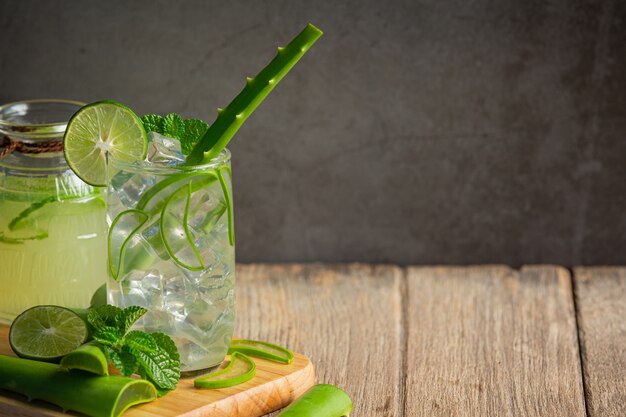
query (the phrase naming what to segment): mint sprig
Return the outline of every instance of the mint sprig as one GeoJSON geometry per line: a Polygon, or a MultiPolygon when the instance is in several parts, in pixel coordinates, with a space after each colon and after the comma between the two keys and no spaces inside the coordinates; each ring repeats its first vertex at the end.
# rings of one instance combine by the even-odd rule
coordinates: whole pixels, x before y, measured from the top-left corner
{"type": "Polygon", "coordinates": [[[204,135],[208,129],[208,124],[202,120],[196,119],[183,119],[177,114],[171,113],[165,116],[162,116],[154,114],[142,115],[141,120],[147,132],[154,132],[171,138],[178,139],[181,143],[181,150],[184,155],[188,155],[196,144],[204,135]]]}
{"type": "Polygon", "coordinates": [[[157,389],[159,395],[163,395],[175,388],[180,378],[180,357],[175,344],[170,337],[163,333],[147,333],[136,330],[129,331],[133,324],[147,312],[145,308],[137,306],[133,306],[123,309],[109,305],[98,306],[88,310],[87,319],[93,330],[93,338],[102,345],[109,360],[123,375],[128,376],[136,373],[153,383],[157,389]]]}

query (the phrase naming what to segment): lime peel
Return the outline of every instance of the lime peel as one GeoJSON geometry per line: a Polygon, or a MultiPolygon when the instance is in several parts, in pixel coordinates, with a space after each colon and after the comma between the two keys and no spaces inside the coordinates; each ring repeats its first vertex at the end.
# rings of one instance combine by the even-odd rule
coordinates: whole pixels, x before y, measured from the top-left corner
{"type": "Polygon", "coordinates": [[[292,363],[294,357],[293,352],[288,349],[278,345],[267,342],[252,340],[240,339],[232,340],[228,350],[228,355],[237,352],[251,356],[286,364],[292,363]]]}
{"type": "Polygon", "coordinates": [[[208,375],[194,380],[194,387],[199,388],[214,389],[225,388],[241,384],[248,381],[254,377],[256,373],[256,366],[255,362],[243,353],[235,352],[230,357],[230,362],[227,367],[214,373],[208,375]]]}

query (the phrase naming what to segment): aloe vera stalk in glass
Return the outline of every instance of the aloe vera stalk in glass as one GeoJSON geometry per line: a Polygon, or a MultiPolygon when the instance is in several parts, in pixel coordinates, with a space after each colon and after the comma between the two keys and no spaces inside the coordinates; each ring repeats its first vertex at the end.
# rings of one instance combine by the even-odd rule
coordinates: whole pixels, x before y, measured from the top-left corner
{"type": "Polygon", "coordinates": [[[106,281],[106,259],[103,255],[106,245],[105,205],[99,191],[81,181],[66,165],[60,145],[67,120],[83,103],[61,100],[32,100],[8,104],[0,107],[0,219],[0,322],[8,324],[23,311],[38,304],[53,304],[69,307],[88,307],[93,293],[106,281]]]}

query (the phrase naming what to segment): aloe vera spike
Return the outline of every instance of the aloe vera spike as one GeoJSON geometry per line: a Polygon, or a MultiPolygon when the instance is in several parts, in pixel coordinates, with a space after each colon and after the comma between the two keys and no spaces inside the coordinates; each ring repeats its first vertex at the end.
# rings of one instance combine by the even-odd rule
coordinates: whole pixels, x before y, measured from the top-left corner
{"type": "Polygon", "coordinates": [[[280,413],[277,417],[348,417],[352,409],[352,402],[349,396],[341,389],[332,385],[324,384],[319,384],[312,387],[300,397],[280,413]]]}
{"type": "Polygon", "coordinates": [[[35,399],[46,401],[61,407],[65,411],[70,410],[75,411],[94,417],[118,417],[131,406],[155,400],[157,391],[149,381],[119,376],[99,376],[86,373],[60,371],[59,365],[0,355],[0,388],[24,395],[31,401],[35,399]]]}
{"type": "Polygon", "coordinates": [[[231,387],[246,382],[254,377],[256,373],[256,365],[254,361],[244,354],[236,352],[230,356],[230,362],[226,368],[194,380],[194,388],[200,388],[217,389],[231,387]],[[247,367],[243,369],[245,372],[235,374],[234,368],[241,364],[247,367]]]}
{"type": "Polygon", "coordinates": [[[98,375],[108,375],[108,364],[107,359],[99,344],[95,340],[79,347],[62,358],[60,364],[60,369],[65,370],[79,370],[98,375]]]}
{"type": "Polygon", "coordinates": [[[234,232],[234,221],[233,202],[229,190],[221,170],[227,170],[232,179],[232,173],[228,167],[223,167],[218,170],[218,176],[227,206],[228,214],[228,226],[229,242],[231,246],[234,246],[234,241],[235,237],[234,232]]]}
{"type": "MultiPolygon", "coordinates": [[[[176,256],[165,235],[165,219],[167,209],[170,203],[177,194],[186,188],[190,192],[186,183],[169,196],[165,202],[162,209],[160,219],[160,229],[159,231],[166,250],[172,260],[183,268],[193,271],[199,271],[204,269],[204,264],[189,233],[188,226],[184,225],[183,228],[188,242],[194,249],[194,253],[199,260],[200,266],[198,267],[188,265],[184,263],[176,256]]],[[[187,211],[189,207],[189,202],[190,194],[187,194],[188,198],[185,211],[187,211]]],[[[184,215],[186,220],[187,215],[184,215]]]]}
{"type": "Polygon", "coordinates": [[[218,110],[218,115],[216,119],[192,150],[187,159],[187,164],[191,165],[198,164],[205,160],[209,160],[218,156],[241,126],[250,115],[323,33],[317,28],[309,23],[306,28],[302,31],[284,48],[279,48],[276,56],[255,78],[247,78],[246,85],[230,104],[223,109],[218,110]]]}
{"type": "Polygon", "coordinates": [[[117,280],[123,263],[125,249],[130,239],[149,218],[148,214],[141,210],[135,209],[130,209],[122,212],[113,220],[109,228],[107,240],[107,246],[109,269],[113,278],[117,280]],[[119,255],[117,269],[115,270],[112,262],[111,249],[111,239],[114,228],[121,218],[130,213],[135,213],[144,216],[144,218],[130,233],[124,240],[120,248],[120,253],[119,255]]]}

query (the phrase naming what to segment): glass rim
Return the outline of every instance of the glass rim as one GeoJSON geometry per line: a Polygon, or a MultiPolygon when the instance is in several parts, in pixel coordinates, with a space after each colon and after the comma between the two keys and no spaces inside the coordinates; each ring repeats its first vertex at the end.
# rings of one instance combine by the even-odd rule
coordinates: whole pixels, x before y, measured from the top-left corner
{"type": "Polygon", "coordinates": [[[224,148],[219,155],[208,162],[200,165],[186,165],[182,163],[178,165],[170,165],[148,164],[143,161],[128,162],[110,158],[108,162],[110,166],[116,169],[138,173],[148,173],[158,175],[162,175],[175,174],[185,172],[190,172],[201,171],[219,168],[227,165],[231,160],[232,155],[229,149],[224,148]]]}
{"type": "MultiPolygon", "coordinates": [[[[25,123],[9,121],[0,117],[0,133],[13,137],[22,138],[36,138],[57,137],[65,132],[69,120],[44,123],[25,123]]],[[[21,105],[44,104],[62,104],[77,105],[77,110],[87,104],[81,101],[62,99],[33,99],[29,100],[23,100],[7,103],[0,106],[0,114],[14,106],[21,105]]]]}

